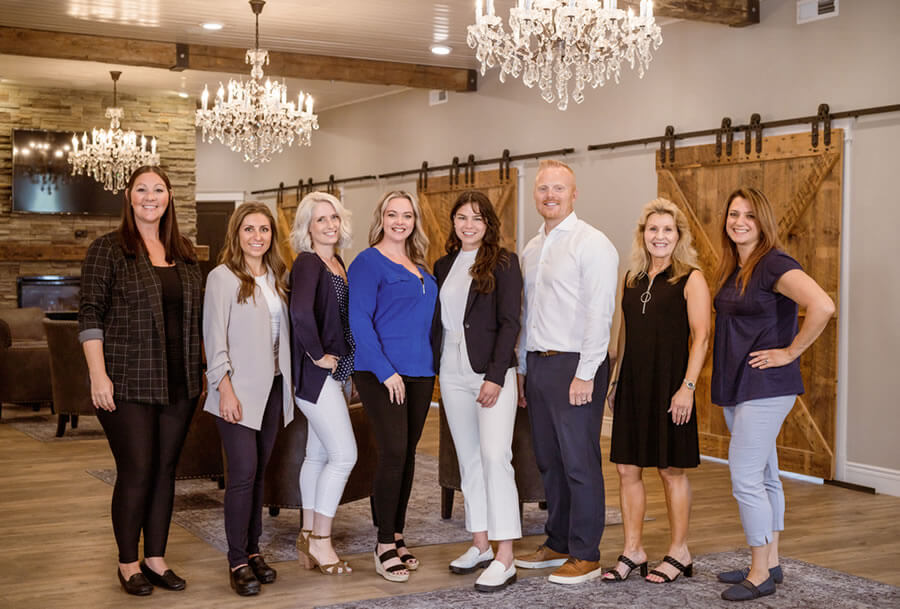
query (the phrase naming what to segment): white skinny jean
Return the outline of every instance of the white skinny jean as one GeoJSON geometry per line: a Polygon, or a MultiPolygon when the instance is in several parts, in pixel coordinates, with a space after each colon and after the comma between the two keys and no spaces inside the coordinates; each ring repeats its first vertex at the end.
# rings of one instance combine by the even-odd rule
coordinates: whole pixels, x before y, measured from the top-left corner
{"type": "Polygon", "coordinates": [[[350,474],[357,460],[357,449],[345,396],[340,383],[328,375],[323,385],[318,401],[314,403],[295,397],[295,402],[308,421],[308,432],[305,458],[300,470],[299,481],[303,508],[333,518],[350,474]]]}
{"type": "Polygon", "coordinates": [[[487,531],[490,540],[508,540],[521,538],[521,529],[518,495],[512,463],[512,440],[517,404],[517,386],[515,369],[511,368],[507,371],[502,389],[494,406],[486,409],[476,402],[485,375],[473,372],[469,361],[464,337],[445,332],[440,367],[440,388],[447,420],[459,461],[462,491],[464,496],[466,528],[469,532],[487,531]]]}
{"type": "Polygon", "coordinates": [[[769,398],[750,400],[723,409],[725,420],[731,434],[728,463],[731,475],[733,495],[738,503],[740,516],[748,545],[754,547],[766,545],[773,540],[772,531],[784,531],[785,498],[779,474],[776,440],[784,420],[794,405],[796,394],[769,398]]]}

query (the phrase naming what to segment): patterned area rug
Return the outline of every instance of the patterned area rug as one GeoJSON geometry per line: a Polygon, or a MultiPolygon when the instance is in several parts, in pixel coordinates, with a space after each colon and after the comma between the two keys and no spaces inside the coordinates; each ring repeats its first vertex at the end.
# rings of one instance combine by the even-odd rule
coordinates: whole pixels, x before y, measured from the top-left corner
{"type": "MultiPolygon", "coordinates": [[[[745,552],[723,552],[695,558],[694,577],[689,580],[683,577],[668,585],[652,585],[635,576],[623,583],[606,584],[598,580],[575,586],[566,586],[549,583],[544,576],[536,576],[520,580],[503,591],[492,594],[482,594],[474,591],[471,586],[437,591],[330,605],[318,609],[419,609],[426,608],[457,609],[548,609],[628,608],[681,609],[734,608],[736,604],[722,600],[719,595],[727,586],[716,581],[715,573],[749,564],[749,554],[745,552]]],[[[778,587],[776,594],[756,600],[748,605],[754,609],[858,609],[872,607],[900,607],[900,588],[795,560],[781,558],[786,581],[778,587]]]]}
{"type": "Polygon", "coordinates": [[[36,440],[48,442],[101,439],[105,437],[103,430],[96,416],[79,416],[78,429],[72,429],[70,424],[66,425],[65,434],[61,437],[56,437],[57,423],[57,416],[48,414],[36,414],[30,415],[23,415],[10,418],[0,419],[0,423],[6,424],[36,440]]]}
{"type": "MultiPolygon", "coordinates": [[[[461,493],[456,493],[452,519],[444,521],[440,517],[440,495],[438,481],[438,460],[429,455],[417,455],[414,483],[407,515],[406,540],[408,545],[417,546],[460,542],[471,538],[464,525],[464,507],[461,493]]],[[[227,552],[223,519],[224,491],[218,489],[216,483],[208,480],[185,480],[176,482],[175,510],[173,521],[222,552],[227,552]]],[[[367,498],[339,506],[333,527],[333,541],[336,551],[343,556],[371,551],[376,535],[367,498]]],[[[272,517],[264,509],[261,551],[271,563],[298,559],[295,544],[299,528],[299,510],[283,509],[278,517],[272,517]]],[[[546,515],[536,504],[526,504],[524,510],[523,535],[542,534],[546,515]]],[[[608,525],[621,524],[621,514],[618,508],[606,506],[606,521],[608,525]]],[[[115,482],[115,472],[111,470],[88,470],[90,474],[110,484],[115,482]]]]}

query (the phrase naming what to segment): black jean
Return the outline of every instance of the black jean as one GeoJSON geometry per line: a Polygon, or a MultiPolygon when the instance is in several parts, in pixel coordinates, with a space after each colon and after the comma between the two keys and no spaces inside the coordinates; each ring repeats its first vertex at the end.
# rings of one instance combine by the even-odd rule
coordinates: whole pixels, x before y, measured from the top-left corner
{"type": "Polygon", "coordinates": [[[143,530],[145,557],[162,557],[165,553],[174,499],[175,471],[193,414],[196,399],[181,399],[165,405],[117,401],[115,411],[97,410],[97,415],[106,435],[116,463],[117,476],[112,499],[111,513],[113,526],[121,564],[138,561],[138,544],[143,530]]]}
{"type": "Polygon", "coordinates": [[[227,481],[225,493],[224,517],[228,549],[228,560],[231,568],[248,563],[249,555],[259,553],[259,540],[262,530],[262,508],[265,472],[282,421],[283,387],[282,375],[274,377],[265,408],[260,431],[255,430],[237,423],[230,423],[217,416],[216,421],[227,459],[227,481]]]}
{"type": "Polygon", "coordinates": [[[413,480],[416,447],[422,433],[430,405],[434,384],[434,377],[404,377],[406,400],[402,404],[391,403],[388,390],[371,372],[357,371],[353,376],[366,413],[373,427],[378,453],[374,485],[374,515],[378,530],[378,542],[383,544],[394,543],[394,533],[402,533],[413,480]]]}

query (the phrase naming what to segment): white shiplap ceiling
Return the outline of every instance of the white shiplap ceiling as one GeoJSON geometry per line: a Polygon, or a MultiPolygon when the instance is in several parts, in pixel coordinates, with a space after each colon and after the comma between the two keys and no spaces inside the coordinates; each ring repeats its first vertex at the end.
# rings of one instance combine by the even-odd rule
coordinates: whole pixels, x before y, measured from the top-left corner
{"type": "MultiPolygon", "coordinates": [[[[465,43],[466,26],[474,21],[474,0],[268,0],[260,17],[260,46],[269,50],[469,68],[476,68],[475,56],[465,43]],[[433,43],[445,44],[454,49],[450,55],[440,57],[429,52],[433,43]]],[[[254,16],[247,0],[0,0],[0,26],[135,39],[241,48],[252,48],[254,37],[254,16]],[[223,24],[222,31],[205,31],[200,24],[210,21],[223,24]]],[[[175,94],[182,89],[197,98],[206,82],[211,90],[234,75],[187,70],[183,72],[75,61],[0,55],[0,79],[25,84],[94,89],[112,88],[108,70],[119,69],[123,72],[118,89],[135,94],[150,91],[175,94]]],[[[400,87],[328,81],[291,80],[287,81],[291,95],[302,89],[315,95],[318,111],[404,90],[400,87]]],[[[496,0],[497,10],[503,13],[515,0],[496,0]]]]}

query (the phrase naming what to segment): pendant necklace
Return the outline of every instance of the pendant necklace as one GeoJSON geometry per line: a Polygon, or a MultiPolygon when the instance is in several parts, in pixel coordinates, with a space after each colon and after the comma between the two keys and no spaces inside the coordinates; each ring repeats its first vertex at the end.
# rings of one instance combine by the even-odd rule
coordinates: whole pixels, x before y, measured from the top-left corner
{"type": "Polygon", "coordinates": [[[646,308],[646,304],[650,301],[652,296],[650,292],[655,276],[649,278],[649,282],[646,291],[641,294],[640,299],[642,306],[642,315],[645,314],[646,308]]]}

